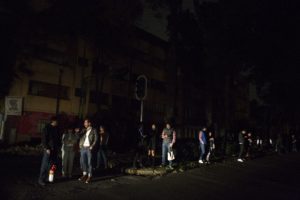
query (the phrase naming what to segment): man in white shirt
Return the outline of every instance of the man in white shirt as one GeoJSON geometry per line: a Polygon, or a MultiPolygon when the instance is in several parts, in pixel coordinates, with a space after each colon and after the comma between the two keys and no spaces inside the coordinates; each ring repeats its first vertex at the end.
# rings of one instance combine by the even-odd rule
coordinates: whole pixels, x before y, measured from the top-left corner
{"type": "Polygon", "coordinates": [[[83,176],[78,179],[86,183],[90,183],[91,182],[92,174],[92,151],[94,148],[98,139],[97,133],[96,129],[92,128],[92,125],[90,120],[89,119],[85,119],[84,121],[84,125],[85,129],[81,132],[82,136],[81,136],[79,144],[81,156],[82,166],[83,172],[83,176]]]}

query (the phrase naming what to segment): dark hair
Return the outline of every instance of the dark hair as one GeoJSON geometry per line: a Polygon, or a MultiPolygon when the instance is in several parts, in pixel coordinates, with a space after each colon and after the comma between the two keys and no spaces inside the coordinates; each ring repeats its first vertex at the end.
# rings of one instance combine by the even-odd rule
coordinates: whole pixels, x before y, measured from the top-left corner
{"type": "Polygon", "coordinates": [[[92,124],[91,120],[89,119],[91,118],[85,118],[84,121],[87,121],[92,124]]]}
{"type": "Polygon", "coordinates": [[[57,121],[57,117],[56,116],[52,116],[50,119],[51,122],[56,121],[57,121]]]}

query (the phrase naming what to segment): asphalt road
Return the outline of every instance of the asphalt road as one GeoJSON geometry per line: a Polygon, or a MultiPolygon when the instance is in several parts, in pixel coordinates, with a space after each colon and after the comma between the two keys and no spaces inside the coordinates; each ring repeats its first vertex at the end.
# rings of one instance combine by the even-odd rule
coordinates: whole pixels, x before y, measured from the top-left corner
{"type": "Polygon", "coordinates": [[[152,178],[148,177],[131,176],[113,173],[109,175],[100,174],[92,183],[88,185],[80,182],[75,178],[67,181],[59,179],[56,183],[43,187],[36,184],[37,178],[39,162],[26,158],[8,158],[10,157],[1,158],[1,164],[2,176],[1,181],[2,197],[6,197],[10,199],[58,199],[62,200],[75,199],[85,199],[89,200],[96,199],[137,199],[141,200],[176,199],[184,200],[201,199],[266,199],[277,199],[300,200],[300,158],[299,153],[279,156],[275,155],[248,161],[244,163],[238,163],[233,160],[228,160],[222,163],[216,163],[180,173],[172,173],[165,176],[152,178]]]}

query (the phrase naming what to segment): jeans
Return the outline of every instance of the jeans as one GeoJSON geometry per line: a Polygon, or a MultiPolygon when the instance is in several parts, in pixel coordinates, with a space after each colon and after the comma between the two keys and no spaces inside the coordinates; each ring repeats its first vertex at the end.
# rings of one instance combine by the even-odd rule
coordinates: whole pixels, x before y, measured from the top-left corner
{"type": "Polygon", "coordinates": [[[199,148],[200,152],[200,156],[199,160],[202,160],[204,156],[205,152],[205,144],[204,144],[200,142],[199,148]]]}
{"type": "Polygon", "coordinates": [[[47,180],[48,172],[49,174],[50,164],[50,154],[47,153],[45,149],[43,153],[42,161],[40,169],[39,181],[44,182],[47,180]]]}
{"type": "MultiPolygon", "coordinates": [[[[170,146],[171,142],[165,141],[163,141],[162,146],[162,165],[166,165],[167,155],[167,154],[170,150],[171,149],[170,146]]],[[[169,165],[172,166],[172,161],[169,161],[169,165]]]]}
{"type": "Polygon", "coordinates": [[[240,150],[239,154],[238,159],[241,159],[244,152],[244,144],[239,144],[240,146],[240,150]]]}
{"type": "Polygon", "coordinates": [[[50,169],[51,164],[55,164],[56,166],[57,158],[57,152],[52,150],[51,150],[49,155],[46,151],[47,150],[44,150],[41,165],[40,170],[39,181],[43,182],[47,180],[49,171],[50,169]]]}
{"type": "Polygon", "coordinates": [[[81,156],[82,168],[84,175],[89,174],[87,175],[92,176],[92,153],[90,149],[88,148],[83,147],[81,150],[81,156]]]}
{"type": "Polygon", "coordinates": [[[209,147],[209,151],[206,157],[206,159],[209,163],[210,157],[212,155],[214,155],[214,148],[213,147],[209,147]]]}
{"type": "Polygon", "coordinates": [[[292,143],[292,152],[298,152],[297,148],[297,144],[296,143],[292,143]]]}
{"type": "Polygon", "coordinates": [[[105,150],[103,148],[99,148],[98,152],[97,153],[97,164],[96,168],[100,168],[101,163],[105,164],[104,165],[105,170],[108,166],[107,165],[107,158],[105,150]]]}

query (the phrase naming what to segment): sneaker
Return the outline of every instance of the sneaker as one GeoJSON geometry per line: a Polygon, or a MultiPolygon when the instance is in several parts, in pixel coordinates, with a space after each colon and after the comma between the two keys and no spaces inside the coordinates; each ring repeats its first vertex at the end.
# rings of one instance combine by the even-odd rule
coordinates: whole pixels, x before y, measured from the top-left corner
{"type": "Polygon", "coordinates": [[[89,184],[91,181],[91,177],[89,175],[85,181],[86,184],[89,184]]]}
{"type": "Polygon", "coordinates": [[[202,164],[204,163],[203,160],[199,160],[199,163],[202,164]]]}
{"type": "Polygon", "coordinates": [[[241,159],[237,159],[238,162],[245,162],[241,159]]]}
{"type": "Polygon", "coordinates": [[[84,175],[77,180],[82,181],[86,181],[88,177],[86,176],[88,175],[84,175]]]}

